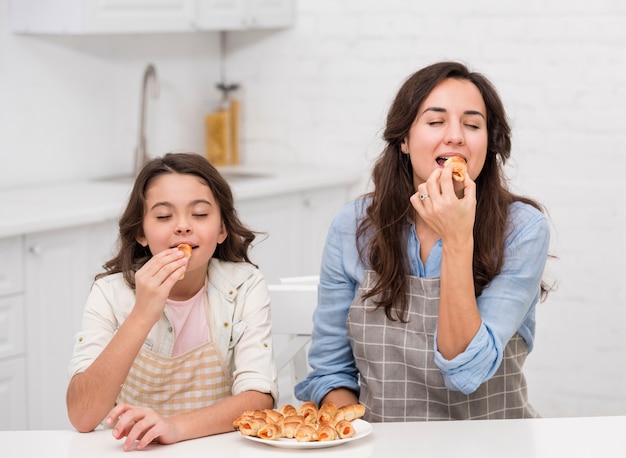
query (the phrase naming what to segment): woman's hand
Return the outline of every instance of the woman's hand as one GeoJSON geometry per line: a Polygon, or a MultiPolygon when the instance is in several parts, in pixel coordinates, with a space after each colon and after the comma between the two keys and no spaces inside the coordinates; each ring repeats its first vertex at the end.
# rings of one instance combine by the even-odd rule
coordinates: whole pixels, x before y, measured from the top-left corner
{"type": "Polygon", "coordinates": [[[162,315],[165,306],[166,300],[169,295],[172,288],[184,273],[188,262],[181,251],[176,248],[172,248],[163,251],[155,255],[143,266],[135,273],[136,291],[136,302],[132,312],[137,312],[152,324],[156,323],[162,315]]]}
{"type": "Polygon", "coordinates": [[[421,219],[437,233],[443,242],[453,243],[457,241],[462,241],[468,235],[472,236],[476,207],[475,184],[467,174],[462,184],[463,188],[458,191],[459,196],[455,187],[455,182],[452,178],[452,169],[448,166],[434,171],[425,183],[419,185],[416,193],[411,196],[410,201],[421,219]],[[428,195],[424,199],[420,199],[420,195],[428,195]]]}
{"type": "Polygon", "coordinates": [[[169,444],[178,442],[176,429],[172,419],[166,419],[150,408],[140,407],[122,403],[118,405],[110,411],[106,418],[106,424],[111,425],[115,424],[112,433],[116,439],[126,438],[123,447],[125,451],[130,451],[137,440],[136,450],[140,450],[144,448],[152,442],[158,442],[164,444],[169,444]]]}

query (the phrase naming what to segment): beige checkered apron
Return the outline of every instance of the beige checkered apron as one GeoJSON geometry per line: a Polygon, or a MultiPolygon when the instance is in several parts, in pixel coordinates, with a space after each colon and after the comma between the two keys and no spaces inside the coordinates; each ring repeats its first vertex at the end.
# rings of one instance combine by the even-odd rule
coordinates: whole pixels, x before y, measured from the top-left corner
{"type": "Polygon", "coordinates": [[[439,298],[439,278],[430,278],[409,277],[409,304],[408,323],[388,320],[383,309],[376,310],[371,299],[363,302],[362,295],[373,287],[376,273],[368,271],[351,306],[347,320],[348,332],[359,372],[361,389],[360,402],[367,407],[366,421],[378,422],[471,419],[522,418],[538,416],[527,400],[527,389],[522,367],[528,353],[527,347],[521,336],[516,333],[506,346],[503,360],[497,372],[474,392],[468,395],[446,389],[442,375],[434,362],[434,335],[437,323],[439,298]]]}
{"type": "Polygon", "coordinates": [[[122,402],[151,408],[166,417],[211,405],[231,395],[232,381],[223,368],[213,342],[210,341],[177,357],[165,357],[143,348],[133,363],[118,399],[118,403],[122,402]]]}

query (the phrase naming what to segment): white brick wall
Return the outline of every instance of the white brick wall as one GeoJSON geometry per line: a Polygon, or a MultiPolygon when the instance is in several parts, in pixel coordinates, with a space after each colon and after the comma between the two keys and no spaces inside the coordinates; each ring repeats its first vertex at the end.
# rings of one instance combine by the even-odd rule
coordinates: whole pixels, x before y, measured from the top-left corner
{"type": "MultiPolygon", "coordinates": [[[[527,364],[531,398],[544,415],[575,415],[626,414],[626,280],[626,249],[621,242],[626,224],[626,208],[621,201],[626,163],[626,3],[621,0],[528,0],[524,2],[443,0],[438,2],[402,0],[298,0],[297,26],[289,30],[229,33],[228,76],[243,84],[245,156],[249,162],[286,161],[301,163],[349,164],[363,171],[363,191],[371,162],[381,149],[380,137],[388,105],[404,79],[416,69],[440,59],[460,59],[488,76],[499,88],[514,127],[514,148],[509,175],[514,189],[538,199],[548,206],[554,228],[553,251],[560,258],[549,265],[560,287],[539,309],[536,347],[527,364]]],[[[16,36],[8,30],[8,0],[0,0],[0,188],[130,171],[135,144],[141,72],[148,61],[156,62],[161,80],[161,95],[152,114],[156,122],[150,138],[155,153],[174,148],[201,150],[203,142],[202,115],[219,74],[217,33],[108,37],[46,37],[16,36]]]]}
{"type": "Polygon", "coordinates": [[[298,0],[298,23],[293,29],[276,32],[251,32],[229,35],[229,76],[244,84],[246,158],[250,161],[280,160],[308,163],[339,162],[363,169],[366,178],[371,159],[380,151],[380,136],[388,104],[404,78],[416,69],[437,60],[458,59],[487,75],[497,85],[508,109],[514,130],[514,149],[509,174],[514,189],[542,201],[548,208],[554,229],[553,252],[559,259],[548,264],[552,277],[558,280],[559,287],[539,309],[536,346],[527,363],[531,399],[544,416],[626,414],[626,280],[626,249],[623,241],[626,211],[621,199],[626,179],[626,3],[617,0],[500,2],[487,0],[427,2],[403,0],[298,0]]]}

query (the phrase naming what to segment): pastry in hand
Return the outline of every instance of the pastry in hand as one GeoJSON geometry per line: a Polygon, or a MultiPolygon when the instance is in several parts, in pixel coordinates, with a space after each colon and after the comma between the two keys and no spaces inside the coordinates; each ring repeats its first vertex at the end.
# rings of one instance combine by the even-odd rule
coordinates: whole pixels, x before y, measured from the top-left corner
{"type": "MultiPolygon", "coordinates": [[[[192,252],[192,248],[189,244],[183,243],[177,246],[178,249],[183,252],[184,257],[187,259],[191,258],[192,252]]],[[[184,274],[181,276],[179,280],[181,280],[184,278],[184,274]]]]}
{"type": "Polygon", "coordinates": [[[452,156],[448,157],[444,165],[446,167],[452,167],[452,175],[453,179],[460,182],[464,181],[467,171],[467,163],[462,157],[458,156],[452,156]]]}

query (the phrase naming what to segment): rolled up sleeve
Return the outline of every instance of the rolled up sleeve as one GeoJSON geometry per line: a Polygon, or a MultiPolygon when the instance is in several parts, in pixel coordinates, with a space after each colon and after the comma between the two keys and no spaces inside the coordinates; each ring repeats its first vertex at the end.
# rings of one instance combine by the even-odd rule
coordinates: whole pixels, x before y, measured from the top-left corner
{"type": "Polygon", "coordinates": [[[464,352],[447,361],[438,350],[435,337],[435,364],[441,369],[447,388],[468,394],[473,392],[496,372],[502,361],[506,345],[516,332],[520,333],[530,352],[533,348],[535,327],[535,307],[539,300],[540,288],[549,247],[550,231],[545,217],[537,210],[526,204],[517,203],[511,206],[510,223],[514,229],[506,242],[504,263],[501,272],[491,282],[477,299],[478,306],[482,321],[480,328],[464,352]]]}

